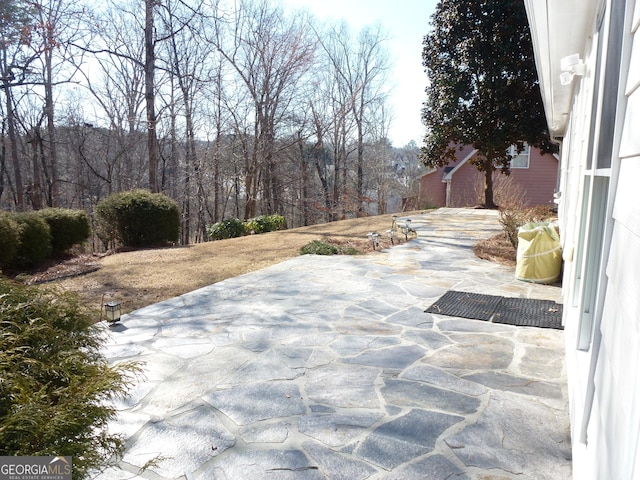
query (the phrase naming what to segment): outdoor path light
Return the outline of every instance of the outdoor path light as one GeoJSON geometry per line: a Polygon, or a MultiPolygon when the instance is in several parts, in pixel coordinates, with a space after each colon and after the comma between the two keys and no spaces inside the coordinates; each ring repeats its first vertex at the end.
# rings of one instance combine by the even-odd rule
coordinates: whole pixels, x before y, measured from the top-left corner
{"type": "Polygon", "coordinates": [[[405,222],[405,223],[401,228],[402,231],[405,236],[405,240],[408,241],[408,235],[411,230],[410,223],[411,225],[411,219],[407,219],[405,222]]]}
{"type": "Polygon", "coordinates": [[[379,246],[380,239],[380,235],[376,232],[371,232],[367,234],[367,236],[371,243],[374,250],[379,246]]]}
{"type": "Polygon", "coordinates": [[[110,301],[104,304],[106,319],[110,325],[112,325],[119,321],[121,316],[121,302],[117,301],[110,301]]]}

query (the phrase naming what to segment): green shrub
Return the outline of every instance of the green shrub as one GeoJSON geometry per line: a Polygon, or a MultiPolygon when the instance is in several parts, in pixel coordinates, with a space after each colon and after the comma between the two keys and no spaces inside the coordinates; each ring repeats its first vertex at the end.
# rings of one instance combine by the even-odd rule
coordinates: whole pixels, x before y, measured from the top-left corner
{"type": "Polygon", "coordinates": [[[13,218],[20,226],[20,245],[16,254],[15,264],[19,267],[30,267],[38,265],[44,260],[50,257],[52,250],[52,239],[49,226],[36,212],[21,212],[13,214],[13,218]]]}
{"type": "Polygon", "coordinates": [[[64,254],[73,246],[81,243],[87,240],[90,235],[90,226],[88,217],[84,211],[58,208],[48,208],[36,212],[48,223],[52,238],[52,255],[57,256],[64,254]]]}
{"type": "Polygon", "coordinates": [[[360,250],[348,245],[336,245],[332,243],[319,240],[315,240],[301,247],[301,255],[309,254],[320,255],[358,255],[362,253],[360,250]]]}
{"type": "Polygon", "coordinates": [[[153,246],[176,242],[179,240],[180,224],[180,215],[178,206],[175,201],[160,193],[153,193],[139,189],[113,194],[98,203],[95,210],[96,222],[96,232],[99,237],[106,245],[110,244],[136,247],[153,246]]]}
{"type": "Polygon", "coordinates": [[[528,223],[538,223],[546,221],[553,216],[553,212],[550,207],[544,206],[539,206],[535,207],[521,207],[501,208],[499,214],[499,221],[505,234],[514,248],[517,249],[518,243],[518,229],[522,226],[528,223]]]}
{"type": "Polygon", "coordinates": [[[250,219],[244,224],[247,231],[257,234],[286,229],[286,218],[278,214],[274,214],[272,215],[263,215],[250,219]]]}
{"type": "Polygon", "coordinates": [[[230,218],[206,227],[208,238],[211,240],[217,240],[240,237],[246,234],[245,223],[238,219],[234,218],[230,218]]]}
{"type": "Polygon", "coordinates": [[[140,368],[134,364],[122,364],[110,367],[99,353],[104,337],[94,321],[96,316],[79,306],[76,295],[35,287],[28,287],[0,277],[0,399],[0,456],[25,456],[56,455],[73,457],[73,478],[83,478],[88,470],[105,466],[111,457],[122,453],[123,443],[119,437],[109,434],[106,423],[117,414],[110,401],[125,394],[134,373],[140,368]]]}
{"type": "Polygon", "coordinates": [[[16,260],[16,256],[20,246],[20,237],[21,227],[8,212],[0,212],[0,268],[10,266],[14,264],[16,260]]]}
{"type": "Polygon", "coordinates": [[[345,246],[343,247],[339,247],[340,254],[347,255],[359,255],[363,252],[359,250],[354,247],[349,246],[345,246]]]}
{"type": "Polygon", "coordinates": [[[315,240],[301,247],[301,254],[303,255],[307,254],[324,255],[336,255],[340,253],[340,252],[337,246],[319,240],[315,240]]]}

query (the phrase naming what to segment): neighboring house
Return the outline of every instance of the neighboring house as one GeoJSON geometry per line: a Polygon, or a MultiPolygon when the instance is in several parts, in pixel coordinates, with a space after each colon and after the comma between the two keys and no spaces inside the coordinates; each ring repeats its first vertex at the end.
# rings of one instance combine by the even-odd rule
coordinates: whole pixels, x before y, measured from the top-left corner
{"type": "MultiPolygon", "coordinates": [[[[526,147],[518,156],[513,152],[510,175],[506,176],[496,171],[494,175],[494,200],[499,206],[501,202],[517,200],[513,198],[504,198],[518,196],[524,206],[534,206],[541,205],[554,206],[553,201],[557,182],[558,168],[558,157],[551,154],[542,154],[539,149],[526,147]]],[[[420,177],[420,203],[436,206],[459,207],[475,206],[484,203],[484,172],[480,172],[471,162],[477,155],[477,150],[467,145],[456,151],[456,160],[444,167],[432,169],[420,177]]]]}
{"type": "Polygon", "coordinates": [[[558,211],[564,256],[563,293],[566,351],[573,451],[573,478],[581,480],[617,480],[640,479],[640,126],[640,0],[525,0],[548,125],[552,134],[561,142],[558,211]]]}

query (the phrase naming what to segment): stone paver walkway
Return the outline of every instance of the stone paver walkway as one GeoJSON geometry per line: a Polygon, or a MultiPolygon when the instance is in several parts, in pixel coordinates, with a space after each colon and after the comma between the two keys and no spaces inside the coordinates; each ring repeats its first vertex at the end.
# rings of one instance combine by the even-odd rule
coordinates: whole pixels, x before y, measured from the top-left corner
{"type": "Polygon", "coordinates": [[[500,230],[495,211],[442,209],[411,218],[419,238],[392,249],[363,256],[303,256],[135,311],[124,317],[122,326],[113,330],[106,354],[111,361],[144,360],[146,379],[133,388],[132,396],[118,405],[120,416],[111,428],[128,438],[126,452],[120,464],[95,477],[99,479],[153,479],[279,480],[290,479],[537,479],[571,479],[570,443],[562,331],[511,326],[427,314],[423,311],[449,289],[508,296],[560,300],[560,288],[515,281],[512,269],[475,258],[471,248],[477,238],[487,238],[500,230]]]}

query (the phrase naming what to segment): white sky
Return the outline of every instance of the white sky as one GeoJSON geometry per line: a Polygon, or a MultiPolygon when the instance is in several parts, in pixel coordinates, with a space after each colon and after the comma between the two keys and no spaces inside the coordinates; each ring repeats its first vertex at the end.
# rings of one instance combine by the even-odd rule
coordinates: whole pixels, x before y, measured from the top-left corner
{"type": "Polygon", "coordinates": [[[390,53],[392,64],[390,79],[392,83],[391,104],[393,116],[389,135],[394,147],[402,147],[413,139],[420,147],[424,133],[420,117],[427,77],[423,70],[421,57],[423,36],[428,32],[431,15],[435,10],[437,0],[281,0],[288,6],[306,8],[321,20],[347,20],[355,33],[364,26],[380,22],[390,37],[387,47],[390,53]]]}

